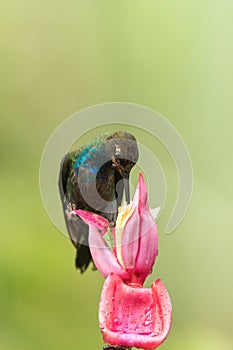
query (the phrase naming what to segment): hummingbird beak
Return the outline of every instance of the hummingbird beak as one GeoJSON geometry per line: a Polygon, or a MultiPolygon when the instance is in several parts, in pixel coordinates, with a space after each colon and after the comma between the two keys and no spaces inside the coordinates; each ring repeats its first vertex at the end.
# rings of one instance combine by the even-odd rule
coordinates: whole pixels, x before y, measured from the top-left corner
{"type": "Polygon", "coordinates": [[[129,180],[129,174],[124,172],[122,175],[124,183],[125,197],[126,203],[129,204],[130,204],[130,195],[129,180]]]}
{"type": "MultiPolygon", "coordinates": [[[[118,162],[116,160],[113,156],[112,158],[112,162],[115,168],[119,173],[123,179],[123,184],[122,193],[123,195],[123,187],[125,191],[125,199],[127,204],[130,204],[130,197],[129,180],[129,172],[125,172],[123,166],[118,162]]],[[[121,200],[122,200],[122,195],[121,198],[120,196],[121,200]]]]}

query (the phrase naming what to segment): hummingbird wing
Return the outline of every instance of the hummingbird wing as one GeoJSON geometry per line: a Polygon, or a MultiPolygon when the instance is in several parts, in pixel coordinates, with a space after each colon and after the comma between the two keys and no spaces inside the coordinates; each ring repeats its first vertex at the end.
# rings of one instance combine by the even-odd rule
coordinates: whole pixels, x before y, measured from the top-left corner
{"type": "Polygon", "coordinates": [[[92,259],[90,251],[88,244],[88,226],[77,216],[68,214],[74,209],[87,209],[85,203],[84,204],[80,195],[78,186],[77,177],[73,170],[73,157],[78,155],[78,151],[75,152],[66,154],[61,163],[59,178],[59,189],[63,207],[63,211],[66,224],[69,236],[77,251],[75,263],[77,269],[80,269],[83,273],[87,268],[92,259]]]}

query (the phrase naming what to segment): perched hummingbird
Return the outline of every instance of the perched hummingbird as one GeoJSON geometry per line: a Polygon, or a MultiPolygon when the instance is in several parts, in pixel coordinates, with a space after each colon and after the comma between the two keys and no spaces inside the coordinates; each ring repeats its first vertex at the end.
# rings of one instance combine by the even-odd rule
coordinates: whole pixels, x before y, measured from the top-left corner
{"type": "Polygon", "coordinates": [[[73,215],[72,211],[76,209],[81,209],[93,212],[103,216],[114,226],[117,218],[118,208],[121,204],[124,192],[126,202],[130,203],[129,182],[129,175],[132,168],[136,163],[139,155],[136,140],[134,136],[127,132],[115,132],[101,135],[94,139],[91,143],[65,155],[61,163],[61,167],[59,177],[59,187],[67,229],[71,240],[77,250],[75,264],[77,268],[84,272],[92,259],[88,243],[88,226],[77,215],[73,215]]]}

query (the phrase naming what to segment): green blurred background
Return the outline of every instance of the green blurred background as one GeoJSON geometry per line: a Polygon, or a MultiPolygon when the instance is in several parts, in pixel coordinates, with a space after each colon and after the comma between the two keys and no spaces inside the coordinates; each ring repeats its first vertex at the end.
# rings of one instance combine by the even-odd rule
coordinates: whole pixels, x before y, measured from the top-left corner
{"type": "Polygon", "coordinates": [[[0,131],[1,173],[0,288],[0,350],[57,349],[101,349],[103,343],[98,327],[98,305],[103,279],[99,274],[90,271],[82,276],[73,268],[74,251],[70,243],[52,224],[46,214],[41,201],[38,182],[39,164],[43,148],[52,131],[66,118],[82,108],[109,101],[126,101],[148,106],[158,111],[174,124],[186,142],[193,162],[195,179],[193,197],[189,211],[179,228],[170,236],[163,233],[175,197],[173,185],[176,174],[171,160],[162,152],[155,151],[168,176],[168,204],[158,226],[160,235],[159,248],[160,252],[155,269],[147,284],[161,276],[170,294],[173,305],[173,324],[170,335],[160,349],[195,349],[201,350],[232,349],[233,301],[233,289],[232,178],[233,122],[232,118],[233,84],[233,22],[233,2],[229,0],[130,1],[126,0],[69,1],[2,0],[0,13],[1,61],[0,69],[1,93],[1,116],[0,131]]]}

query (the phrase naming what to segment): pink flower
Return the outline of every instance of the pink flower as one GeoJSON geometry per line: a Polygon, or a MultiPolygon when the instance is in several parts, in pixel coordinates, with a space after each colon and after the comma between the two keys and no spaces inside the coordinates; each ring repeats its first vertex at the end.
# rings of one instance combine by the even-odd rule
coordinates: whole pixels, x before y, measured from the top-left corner
{"type": "Polygon", "coordinates": [[[132,287],[124,283],[119,276],[114,274],[109,276],[105,281],[102,292],[99,309],[99,320],[101,329],[105,343],[113,345],[142,348],[145,349],[154,349],[160,345],[167,337],[171,323],[171,303],[167,292],[163,284],[159,279],[154,282],[151,289],[141,287],[137,288],[132,287]]]}
{"type": "Polygon", "coordinates": [[[102,333],[105,342],[114,345],[150,349],[154,349],[166,339],[171,325],[171,303],[167,292],[160,279],[154,282],[151,289],[144,288],[143,284],[147,276],[151,273],[158,251],[158,241],[157,228],[148,205],[148,191],[143,176],[140,174],[138,183],[132,203],[119,210],[115,228],[111,230],[108,220],[96,214],[81,210],[75,210],[74,213],[78,214],[89,226],[89,245],[95,265],[106,279],[102,291],[99,312],[99,320],[102,333]],[[112,248],[107,239],[112,237],[113,243],[112,248]]]}
{"type": "Polygon", "coordinates": [[[98,270],[106,277],[111,273],[115,273],[125,281],[142,285],[146,278],[151,273],[158,251],[158,241],[157,228],[148,205],[148,194],[144,178],[140,173],[138,185],[133,200],[131,204],[120,208],[116,223],[115,229],[111,231],[114,242],[112,250],[107,243],[104,237],[109,228],[109,224],[108,220],[96,214],[81,210],[75,210],[74,213],[78,214],[89,226],[89,244],[92,256],[98,270]]]}

